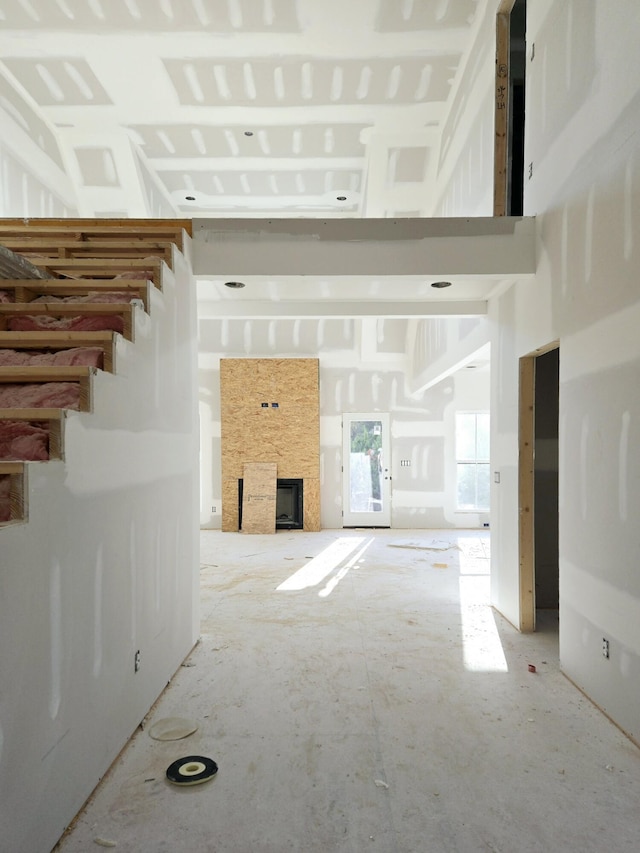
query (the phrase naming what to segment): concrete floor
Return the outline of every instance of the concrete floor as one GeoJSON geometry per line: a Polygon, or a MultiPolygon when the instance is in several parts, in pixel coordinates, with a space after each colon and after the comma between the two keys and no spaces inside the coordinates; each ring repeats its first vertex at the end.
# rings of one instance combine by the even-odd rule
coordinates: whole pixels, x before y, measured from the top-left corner
{"type": "Polygon", "coordinates": [[[264,853],[349,851],[353,853],[506,853],[640,850],[640,752],[558,671],[557,614],[547,614],[537,635],[521,635],[487,606],[489,534],[469,531],[343,530],[311,534],[283,531],[269,537],[205,531],[202,535],[202,640],[58,848],[61,853],[89,853],[101,838],[130,853],[264,853]],[[219,764],[219,773],[206,784],[181,789],[165,781],[165,770],[175,759],[193,754],[209,756],[219,764]],[[197,720],[200,730],[182,741],[154,741],[147,731],[153,722],[173,715],[197,720]]]}

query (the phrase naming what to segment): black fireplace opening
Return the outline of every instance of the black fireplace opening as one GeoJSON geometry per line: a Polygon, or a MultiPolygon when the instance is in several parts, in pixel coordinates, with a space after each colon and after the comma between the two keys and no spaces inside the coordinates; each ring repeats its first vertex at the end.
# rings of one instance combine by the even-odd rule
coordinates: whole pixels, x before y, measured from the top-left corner
{"type": "Polygon", "coordinates": [[[303,479],[278,479],[276,497],[276,529],[303,529],[303,479]]]}
{"type": "MultiPolygon", "coordinates": [[[[276,529],[303,529],[303,479],[279,478],[277,482],[276,501],[276,514],[275,525],[276,529]]],[[[238,480],[239,512],[239,529],[242,529],[243,478],[238,480]]]]}

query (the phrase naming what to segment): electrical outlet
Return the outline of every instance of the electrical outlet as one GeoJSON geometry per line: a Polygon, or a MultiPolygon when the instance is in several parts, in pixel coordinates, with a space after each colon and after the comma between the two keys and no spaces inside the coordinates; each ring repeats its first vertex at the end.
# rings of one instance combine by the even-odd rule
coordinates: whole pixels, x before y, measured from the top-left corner
{"type": "Polygon", "coordinates": [[[213,505],[211,509],[212,514],[217,512],[217,509],[215,505],[213,505]]]}
{"type": "Polygon", "coordinates": [[[140,666],[141,656],[140,650],[137,650],[134,657],[134,672],[137,672],[136,673],[140,670],[140,666]]]}
{"type": "Polygon", "coordinates": [[[603,656],[607,659],[610,657],[609,640],[603,637],[602,642],[602,652],[603,656]]]}

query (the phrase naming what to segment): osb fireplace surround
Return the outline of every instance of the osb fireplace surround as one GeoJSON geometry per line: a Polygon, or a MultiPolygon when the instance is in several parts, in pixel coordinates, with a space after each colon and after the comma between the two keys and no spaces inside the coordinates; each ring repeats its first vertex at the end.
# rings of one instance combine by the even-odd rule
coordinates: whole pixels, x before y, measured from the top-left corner
{"type": "Polygon", "coordinates": [[[220,360],[222,476],[222,531],[235,531],[239,530],[238,495],[238,480],[242,478],[244,463],[274,462],[277,466],[277,478],[303,479],[303,522],[305,531],[320,531],[319,471],[320,467],[319,419],[319,363],[317,359],[233,358],[220,360]]]}

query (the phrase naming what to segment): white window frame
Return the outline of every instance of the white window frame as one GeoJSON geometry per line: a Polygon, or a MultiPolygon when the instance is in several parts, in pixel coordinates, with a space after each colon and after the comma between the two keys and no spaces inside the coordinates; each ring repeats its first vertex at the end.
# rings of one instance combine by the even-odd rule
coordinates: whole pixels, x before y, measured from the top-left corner
{"type": "Polygon", "coordinates": [[[477,472],[479,466],[486,466],[488,473],[490,473],[490,458],[482,459],[478,457],[478,416],[485,416],[490,417],[490,413],[485,410],[478,410],[474,411],[464,410],[455,411],[455,430],[454,435],[455,457],[455,504],[457,513],[482,513],[489,512],[490,506],[479,506],[477,501],[478,495],[478,477],[477,472]],[[461,506],[458,501],[458,479],[459,465],[475,465],[475,496],[476,500],[473,506],[465,505],[461,506]],[[474,421],[475,427],[474,434],[474,456],[469,458],[458,456],[458,424],[460,416],[474,416],[474,421]]]}

